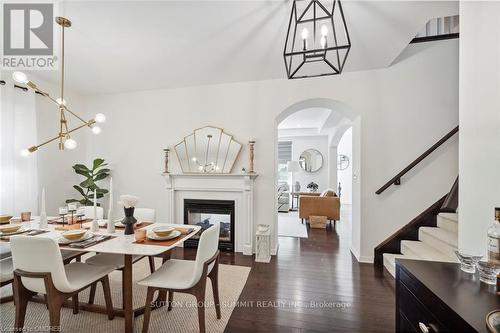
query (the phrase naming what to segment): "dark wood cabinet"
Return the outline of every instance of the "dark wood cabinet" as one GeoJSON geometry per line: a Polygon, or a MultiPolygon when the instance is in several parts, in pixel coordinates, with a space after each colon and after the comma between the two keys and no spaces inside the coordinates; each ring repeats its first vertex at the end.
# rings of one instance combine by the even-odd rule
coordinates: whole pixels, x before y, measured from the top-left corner
{"type": "Polygon", "coordinates": [[[500,309],[500,299],[496,291],[496,287],[480,283],[478,275],[465,273],[460,270],[459,264],[400,259],[396,261],[396,332],[437,333],[448,332],[452,333],[465,332],[488,332],[485,323],[485,317],[491,310],[500,309]]]}

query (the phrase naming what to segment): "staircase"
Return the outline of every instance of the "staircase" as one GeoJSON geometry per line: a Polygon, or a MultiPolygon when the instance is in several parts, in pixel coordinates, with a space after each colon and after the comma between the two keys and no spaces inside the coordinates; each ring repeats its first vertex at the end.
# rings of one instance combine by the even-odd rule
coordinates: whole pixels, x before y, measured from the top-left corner
{"type": "MultiPolygon", "coordinates": [[[[446,262],[459,262],[454,253],[458,243],[458,216],[457,212],[458,204],[458,176],[450,191],[444,196],[377,246],[374,250],[374,264],[376,269],[386,268],[394,277],[395,271],[395,259],[400,258],[446,262]]],[[[400,186],[405,175],[423,160],[456,134],[459,130],[458,126],[454,128],[381,187],[375,193],[380,195],[391,186],[400,186]]]]}
{"type": "Polygon", "coordinates": [[[439,213],[437,216],[437,227],[418,227],[418,240],[402,240],[400,244],[400,254],[388,253],[383,253],[383,265],[393,277],[395,274],[395,259],[398,258],[435,261],[444,262],[458,262],[454,252],[457,247],[458,237],[458,214],[454,213],[439,213]]]}

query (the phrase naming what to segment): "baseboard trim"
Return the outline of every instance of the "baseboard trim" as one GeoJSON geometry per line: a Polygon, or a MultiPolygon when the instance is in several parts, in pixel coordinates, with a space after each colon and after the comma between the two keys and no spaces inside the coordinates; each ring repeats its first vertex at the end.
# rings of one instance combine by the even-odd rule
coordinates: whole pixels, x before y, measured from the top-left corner
{"type": "Polygon", "coordinates": [[[350,247],[350,250],[351,252],[359,263],[372,263],[374,262],[374,258],[369,256],[361,256],[354,248],[350,247]]]}

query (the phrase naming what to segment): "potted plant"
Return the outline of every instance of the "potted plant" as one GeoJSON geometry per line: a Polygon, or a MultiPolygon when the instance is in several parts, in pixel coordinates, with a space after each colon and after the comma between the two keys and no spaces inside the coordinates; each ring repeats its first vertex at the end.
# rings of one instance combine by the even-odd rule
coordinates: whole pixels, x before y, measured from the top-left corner
{"type": "Polygon", "coordinates": [[[314,182],[310,182],[307,186],[307,190],[308,188],[310,191],[311,192],[316,192],[318,190],[319,186],[319,185],[314,182]]]}
{"type": "MultiPolygon", "coordinates": [[[[93,199],[95,191],[98,199],[103,197],[109,190],[101,188],[96,183],[107,178],[110,173],[110,169],[103,167],[107,166],[104,159],[96,158],[93,162],[91,169],[82,164],[76,164],[72,166],[76,173],[86,178],[78,185],[73,185],[73,188],[79,192],[83,198],[79,199],[67,199],[65,203],[70,203],[77,202],[84,206],[91,206],[94,204],[93,199]]],[[[96,206],[101,206],[98,202],[96,206]]]]}

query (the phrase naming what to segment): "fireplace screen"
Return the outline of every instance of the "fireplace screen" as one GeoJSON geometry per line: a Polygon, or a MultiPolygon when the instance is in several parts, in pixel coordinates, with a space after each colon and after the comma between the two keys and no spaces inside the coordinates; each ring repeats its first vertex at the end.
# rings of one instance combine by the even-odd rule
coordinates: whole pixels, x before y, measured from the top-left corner
{"type": "Polygon", "coordinates": [[[220,223],[219,248],[234,251],[234,201],[216,200],[202,200],[184,199],[184,223],[190,225],[197,225],[202,228],[198,234],[186,241],[186,246],[197,246],[198,241],[201,233],[215,223],[220,223]]]}

